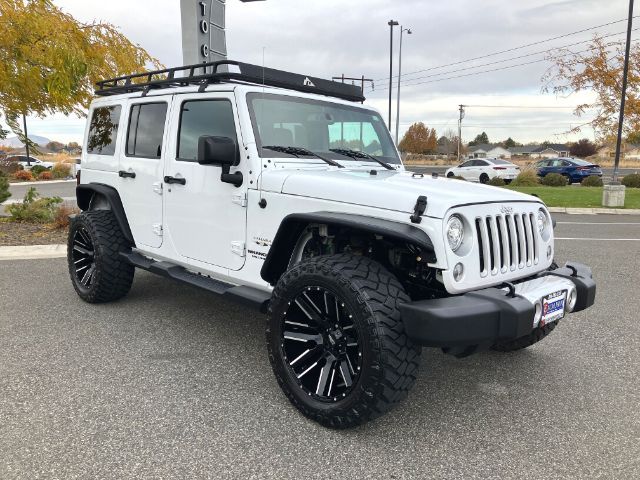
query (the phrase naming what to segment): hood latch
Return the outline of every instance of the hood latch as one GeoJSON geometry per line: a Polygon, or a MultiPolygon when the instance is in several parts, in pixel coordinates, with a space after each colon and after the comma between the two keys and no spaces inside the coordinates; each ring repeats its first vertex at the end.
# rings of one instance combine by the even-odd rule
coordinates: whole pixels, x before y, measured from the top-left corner
{"type": "Polygon", "coordinates": [[[421,223],[421,218],[425,211],[427,206],[427,196],[419,196],[414,207],[414,213],[410,217],[411,223],[421,223]]]}

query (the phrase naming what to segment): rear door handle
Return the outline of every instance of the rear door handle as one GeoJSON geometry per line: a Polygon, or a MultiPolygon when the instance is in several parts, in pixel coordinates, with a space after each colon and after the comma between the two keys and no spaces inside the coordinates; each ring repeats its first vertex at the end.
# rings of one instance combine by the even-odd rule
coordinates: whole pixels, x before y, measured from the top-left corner
{"type": "Polygon", "coordinates": [[[164,182],[168,184],[178,184],[185,185],[186,183],[186,179],[184,178],[178,178],[171,176],[165,176],[164,178],[164,182]]]}
{"type": "Polygon", "coordinates": [[[132,172],[121,170],[118,173],[119,177],[124,178],[132,178],[132,179],[136,178],[136,176],[135,172],[132,172]]]}

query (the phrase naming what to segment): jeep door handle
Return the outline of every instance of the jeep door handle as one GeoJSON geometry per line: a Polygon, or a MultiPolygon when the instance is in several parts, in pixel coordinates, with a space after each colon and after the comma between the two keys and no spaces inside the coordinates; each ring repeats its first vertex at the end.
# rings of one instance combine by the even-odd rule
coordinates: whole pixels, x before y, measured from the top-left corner
{"type": "Polygon", "coordinates": [[[119,177],[124,178],[132,178],[132,179],[136,178],[136,176],[135,172],[132,172],[121,170],[118,173],[119,177]]]}
{"type": "Polygon", "coordinates": [[[184,178],[178,178],[171,176],[165,176],[164,178],[164,182],[168,184],[178,184],[185,185],[186,183],[186,179],[184,178]]]}

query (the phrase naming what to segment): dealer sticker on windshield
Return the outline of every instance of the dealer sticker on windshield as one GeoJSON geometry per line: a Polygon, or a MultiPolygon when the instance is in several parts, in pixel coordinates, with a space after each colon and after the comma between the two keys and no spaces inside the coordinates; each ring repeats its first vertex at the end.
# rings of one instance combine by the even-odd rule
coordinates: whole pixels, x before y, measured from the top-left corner
{"type": "Polygon", "coordinates": [[[567,290],[562,290],[543,297],[542,302],[542,316],[539,325],[541,327],[549,323],[555,322],[563,318],[565,313],[565,303],[567,294],[567,290]]]}

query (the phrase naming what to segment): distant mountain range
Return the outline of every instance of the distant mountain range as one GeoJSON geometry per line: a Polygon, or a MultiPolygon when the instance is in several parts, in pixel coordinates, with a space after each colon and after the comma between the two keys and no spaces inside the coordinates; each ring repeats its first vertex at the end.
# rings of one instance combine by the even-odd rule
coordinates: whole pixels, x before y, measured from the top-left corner
{"type": "MultiPolygon", "coordinates": [[[[4,139],[0,139],[0,145],[13,148],[20,148],[25,145],[15,136],[11,137],[4,139]]],[[[30,140],[40,146],[46,146],[51,140],[48,138],[36,135],[29,135],[30,140]]]]}

